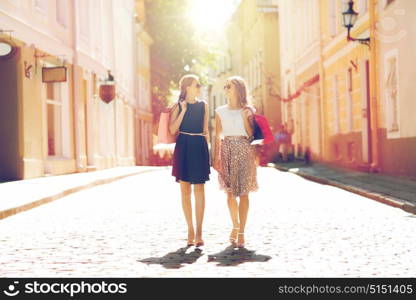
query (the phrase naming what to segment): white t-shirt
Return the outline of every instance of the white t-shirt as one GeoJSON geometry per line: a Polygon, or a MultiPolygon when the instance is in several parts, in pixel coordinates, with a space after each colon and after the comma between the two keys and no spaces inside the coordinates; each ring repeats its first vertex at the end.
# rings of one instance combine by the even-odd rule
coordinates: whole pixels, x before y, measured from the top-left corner
{"type": "Polygon", "coordinates": [[[244,126],[244,122],[241,113],[242,109],[229,109],[227,104],[222,106],[218,107],[214,110],[220,118],[222,127],[222,136],[244,136],[248,137],[244,126]]]}

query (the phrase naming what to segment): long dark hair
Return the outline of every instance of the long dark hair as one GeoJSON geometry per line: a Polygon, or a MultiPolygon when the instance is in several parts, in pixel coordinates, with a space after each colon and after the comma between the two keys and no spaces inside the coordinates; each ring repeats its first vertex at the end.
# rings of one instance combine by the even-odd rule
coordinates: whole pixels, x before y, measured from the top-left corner
{"type": "Polygon", "coordinates": [[[241,107],[244,107],[251,104],[250,103],[248,92],[247,89],[247,85],[244,79],[240,76],[233,76],[226,79],[229,81],[233,83],[236,89],[238,100],[241,107]]]}
{"type": "Polygon", "coordinates": [[[186,98],[186,91],[187,87],[191,86],[194,81],[198,81],[199,79],[199,77],[195,75],[191,74],[187,74],[189,75],[185,75],[180,79],[179,83],[180,93],[178,101],[178,103],[185,100],[186,98]]]}

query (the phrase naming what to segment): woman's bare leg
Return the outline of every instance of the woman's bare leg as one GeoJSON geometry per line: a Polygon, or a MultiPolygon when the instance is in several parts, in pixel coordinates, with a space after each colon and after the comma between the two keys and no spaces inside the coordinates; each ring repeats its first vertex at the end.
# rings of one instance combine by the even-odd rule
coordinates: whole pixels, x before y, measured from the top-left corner
{"type": "Polygon", "coordinates": [[[195,212],[196,218],[196,242],[202,242],[202,228],[204,215],[205,203],[205,193],[204,184],[195,184],[194,187],[195,207],[196,213],[195,212]]]}
{"type": "Polygon", "coordinates": [[[192,213],[191,194],[191,186],[190,182],[180,181],[181,193],[182,202],[182,206],[185,217],[188,227],[188,244],[193,243],[195,237],[195,233],[193,225],[192,213]]]}
{"type": "Polygon", "coordinates": [[[244,232],[246,224],[249,206],[249,198],[248,194],[244,195],[240,195],[239,212],[240,228],[238,236],[238,244],[244,244],[244,232]]]}
{"type": "Polygon", "coordinates": [[[227,195],[227,202],[231,218],[233,225],[233,229],[230,236],[230,242],[236,241],[237,240],[237,236],[238,230],[235,228],[239,228],[239,223],[238,208],[238,204],[236,198],[237,197],[234,197],[232,193],[228,192],[227,195]]]}

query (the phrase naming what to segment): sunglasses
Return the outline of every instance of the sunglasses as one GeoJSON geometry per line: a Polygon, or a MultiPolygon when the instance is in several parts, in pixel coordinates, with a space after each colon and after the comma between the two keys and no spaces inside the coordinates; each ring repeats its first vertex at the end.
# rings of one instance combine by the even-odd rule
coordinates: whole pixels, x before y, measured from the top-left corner
{"type": "Polygon", "coordinates": [[[224,89],[231,89],[231,84],[228,84],[224,86],[224,89]]]}

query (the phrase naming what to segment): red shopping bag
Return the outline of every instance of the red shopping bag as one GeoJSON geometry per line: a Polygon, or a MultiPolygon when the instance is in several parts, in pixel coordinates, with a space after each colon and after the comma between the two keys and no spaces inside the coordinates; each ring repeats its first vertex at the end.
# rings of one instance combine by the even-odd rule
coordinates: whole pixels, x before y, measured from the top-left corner
{"type": "Polygon", "coordinates": [[[273,142],[274,141],[274,137],[270,128],[269,122],[268,121],[266,117],[262,115],[254,113],[254,132],[253,137],[254,135],[254,140],[263,140],[263,144],[268,144],[273,142]]]}
{"type": "Polygon", "coordinates": [[[252,143],[253,144],[268,144],[273,142],[274,141],[274,137],[270,128],[269,122],[268,121],[266,117],[260,114],[257,114],[254,109],[250,108],[252,112],[254,117],[253,120],[254,125],[253,132],[253,136],[251,137],[252,143]]]}

